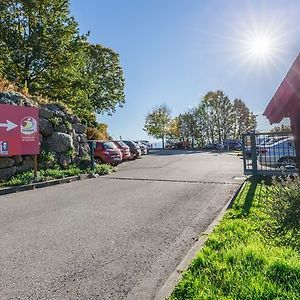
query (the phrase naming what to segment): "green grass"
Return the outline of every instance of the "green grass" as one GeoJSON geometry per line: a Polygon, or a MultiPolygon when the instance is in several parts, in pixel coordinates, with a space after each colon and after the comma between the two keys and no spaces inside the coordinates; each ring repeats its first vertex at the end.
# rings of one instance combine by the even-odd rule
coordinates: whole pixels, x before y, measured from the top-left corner
{"type": "Polygon", "coordinates": [[[235,299],[239,300],[284,299],[292,300],[300,299],[300,257],[297,247],[292,247],[272,238],[265,229],[275,222],[270,213],[270,197],[273,187],[257,181],[250,181],[237,198],[233,206],[227,213],[221,222],[210,236],[204,247],[194,260],[173,292],[170,299],[213,299],[224,300],[235,299]]]}
{"type": "Polygon", "coordinates": [[[38,177],[36,181],[34,177],[33,171],[29,171],[16,175],[9,179],[0,181],[0,188],[16,186],[30,184],[34,182],[42,182],[50,180],[59,179],[73,176],[77,176],[81,174],[91,174],[106,175],[111,173],[115,171],[115,168],[109,165],[105,164],[97,164],[94,170],[88,169],[81,169],[75,166],[71,166],[66,169],[59,169],[59,168],[40,170],[38,173],[38,177]]]}

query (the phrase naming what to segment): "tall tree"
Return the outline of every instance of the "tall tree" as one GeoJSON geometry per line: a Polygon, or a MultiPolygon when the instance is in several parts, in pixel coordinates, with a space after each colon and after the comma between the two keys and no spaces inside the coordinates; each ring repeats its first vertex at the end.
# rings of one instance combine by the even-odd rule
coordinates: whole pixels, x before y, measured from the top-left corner
{"type": "Polygon", "coordinates": [[[254,115],[249,109],[246,105],[245,102],[240,99],[235,99],[233,105],[233,113],[232,128],[232,132],[233,138],[239,139],[244,132],[253,130],[257,127],[256,119],[254,115]]]}
{"type": "Polygon", "coordinates": [[[96,125],[95,113],[111,113],[115,111],[115,106],[124,104],[124,80],[118,54],[111,50],[100,45],[90,45],[87,41],[87,35],[80,35],[77,22],[69,14],[69,0],[1,0],[0,5],[0,73],[9,80],[26,89],[32,94],[40,94],[54,100],[59,100],[69,105],[78,116],[86,120],[89,125],[96,125]]]}
{"type": "Polygon", "coordinates": [[[168,130],[166,135],[167,141],[168,142],[172,144],[177,141],[180,137],[179,119],[179,117],[174,117],[176,118],[171,119],[169,123],[168,130]]]}
{"type": "Polygon", "coordinates": [[[182,140],[190,142],[192,147],[194,147],[195,143],[195,139],[197,138],[199,129],[197,122],[196,110],[197,109],[193,108],[187,112],[178,116],[179,122],[178,120],[179,125],[179,129],[180,135],[182,140]]]}
{"type": "Polygon", "coordinates": [[[206,121],[210,135],[210,139],[212,143],[216,142],[221,143],[229,136],[231,127],[232,117],[232,105],[230,99],[221,91],[219,90],[215,92],[208,92],[204,97],[202,103],[204,109],[206,113],[207,119],[206,121]]]}
{"type": "Polygon", "coordinates": [[[165,137],[167,136],[171,119],[171,112],[168,106],[164,104],[157,107],[154,107],[152,111],[146,115],[144,129],[149,135],[162,140],[162,146],[164,149],[165,145],[165,137]]]}
{"type": "Polygon", "coordinates": [[[117,105],[122,106],[125,101],[124,86],[125,82],[123,72],[120,63],[119,55],[111,49],[98,45],[88,45],[88,49],[86,61],[86,65],[85,80],[88,85],[86,91],[93,107],[97,113],[101,113],[105,112],[110,114],[114,112],[117,105]]]}
{"type": "Polygon", "coordinates": [[[62,92],[79,78],[79,74],[77,66],[79,50],[83,45],[85,37],[79,35],[78,25],[73,18],[69,16],[69,1],[63,0],[33,0],[29,1],[25,0],[5,1],[0,1],[0,54],[1,60],[5,61],[4,71],[5,77],[22,87],[28,88],[31,93],[38,93],[42,92],[50,97],[57,98],[58,87],[62,92]]]}

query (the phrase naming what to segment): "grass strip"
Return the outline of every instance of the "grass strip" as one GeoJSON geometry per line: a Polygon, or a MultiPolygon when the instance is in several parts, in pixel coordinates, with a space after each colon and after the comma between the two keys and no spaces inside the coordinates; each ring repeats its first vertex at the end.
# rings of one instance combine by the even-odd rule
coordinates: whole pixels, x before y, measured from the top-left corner
{"type": "Polygon", "coordinates": [[[66,178],[73,176],[77,176],[81,174],[91,174],[106,175],[111,173],[117,170],[113,166],[105,164],[96,165],[94,170],[90,169],[81,169],[76,166],[72,166],[68,168],[64,169],[54,168],[56,169],[50,169],[40,170],[38,173],[38,178],[35,180],[33,171],[29,171],[18,174],[7,180],[0,181],[0,188],[18,186],[23,185],[40,182],[44,182],[49,180],[66,178]]]}
{"type": "Polygon", "coordinates": [[[267,209],[270,190],[273,187],[261,182],[252,180],[247,183],[245,188],[238,196],[233,206],[226,214],[221,222],[210,236],[203,249],[198,254],[171,295],[170,300],[189,299],[225,300],[234,299],[244,300],[282,299],[296,300],[300,299],[300,256],[295,247],[291,247],[274,239],[266,234],[268,226],[272,221],[267,209]]]}

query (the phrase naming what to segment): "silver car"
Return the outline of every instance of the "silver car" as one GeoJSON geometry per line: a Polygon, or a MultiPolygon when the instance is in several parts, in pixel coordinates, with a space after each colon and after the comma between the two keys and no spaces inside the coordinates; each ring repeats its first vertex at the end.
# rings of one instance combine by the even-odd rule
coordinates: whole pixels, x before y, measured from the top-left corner
{"type": "Polygon", "coordinates": [[[137,144],[138,144],[141,150],[141,154],[143,155],[147,155],[148,153],[148,149],[147,148],[142,142],[138,141],[133,141],[137,144]]]}
{"type": "Polygon", "coordinates": [[[260,165],[273,168],[279,168],[292,167],[296,167],[296,153],[295,146],[293,138],[290,137],[270,144],[269,143],[259,148],[259,152],[258,159],[260,165]]]}

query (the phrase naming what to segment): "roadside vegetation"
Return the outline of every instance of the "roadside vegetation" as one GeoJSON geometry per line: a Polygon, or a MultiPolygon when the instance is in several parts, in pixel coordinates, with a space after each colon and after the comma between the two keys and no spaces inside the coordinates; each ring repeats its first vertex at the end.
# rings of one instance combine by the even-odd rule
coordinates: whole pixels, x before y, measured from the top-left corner
{"type": "Polygon", "coordinates": [[[29,1],[17,0],[15,1],[0,1],[0,44],[1,48],[0,55],[0,76],[12,83],[26,94],[36,97],[37,102],[42,101],[57,101],[64,104],[89,127],[98,129],[96,115],[105,113],[112,114],[118,106],[122,106],[125,102],[124,86],[125,82],[119,56],[115,51],[100,44],[92,44],[88,41],[89,33],[81,34],[77,21],[70,14],[70,0],[35,0],[29,1]]]}
{"type": "Polygon", "coordinates": [[[259,300],[264,299],[285,299],[294,300],[299,299],[300,289],[300,179],[286,179],[268,183],[260,181],[250,180],[222,221],[210,236],[203,249],[197,256],[171,295],[170,300],[189,299],[216,299],[220,300],[239,299],[259,300]]]}
{"type": "Polygon", "coordinates": [[[102,175],[106,175],[111,173],[117,170],[113,166],[106,164],[97,164],[94,169],[89,168],[85,169],[82,169],[77,166],[71,166],[65,169],[56,168],[54,169],[44,169],[39,171],[37,178],[34,178],[34,173],[31,171],[24,172],[14,176],[8,180],[4,180],[0,181],[0,188],[16,186],[25,185],[38,182],[43,182],[51,180],[65,178],[73,176],[77,176],[82,174],[86,174],[95,175],[93,174],[102,175]]]}
{"type": "Polygon", "coordinates": [[[228,96],[225,95],[223,91],[218,90],[209,92],[204,96],[199,104],[191,108],[186,112],[180,114],[172,118],[170,108],[165,104],[154,108],[146,115],[144,129],[149,135],[162,140],[163,146],[166,140],[169,146],[177,142],[184,142],[192,148],[200,148],[207,144],[213,144],[217,143],[221,144],[228,139],[240,139],[243,133],[255,129],[257,124],[255,116],[241,99],[230,100],[228,96]]]}

